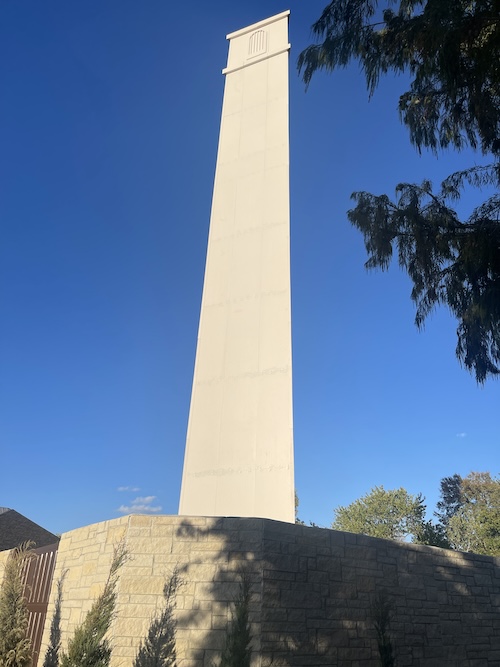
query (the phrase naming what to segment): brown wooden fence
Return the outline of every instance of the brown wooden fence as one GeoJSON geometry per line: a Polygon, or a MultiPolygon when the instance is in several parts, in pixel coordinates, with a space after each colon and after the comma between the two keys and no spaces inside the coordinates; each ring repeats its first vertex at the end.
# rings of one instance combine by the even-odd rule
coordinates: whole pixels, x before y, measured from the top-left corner
{"type": "Polygon", "coordinates": [[[35,557],[27,560],[23,573],[23,579],[29,617],[28,626],[28,636],[31,640],[33,654],[32,667],[37,667],[40,649],[44,627],[57,554],[58,542],[51,545],[35,549],[35,557]]]}

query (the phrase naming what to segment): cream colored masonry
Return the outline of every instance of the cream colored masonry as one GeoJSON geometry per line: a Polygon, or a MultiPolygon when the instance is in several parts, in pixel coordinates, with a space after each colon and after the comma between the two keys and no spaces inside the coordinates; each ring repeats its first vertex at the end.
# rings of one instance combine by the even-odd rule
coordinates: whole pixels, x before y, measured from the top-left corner
{"type": "Polygon", "coordinates": [[[294,522],[294,504],[289,208],[288,53],[288,11],[228,35],[229,50],[218,151],[198,339],[182,483],[179,515],[262,517],[294,522]]]}
{"type": "MultiPolygon", "coordinates": [[[[108,635],[113,649],[110,667],[132,667],[139,643],[147,631],[152,615],[161,608],[163,583],[177,565],[184,580],[177,597],[177,667],[215,667],[219,664],[242,565],[250,573],[252,598],[250,604],[252,667],[377,667],[380,661],[372,607],[379,593],[387,596],[393,610],[390,631],[400,664],[409,667],[450,667],[500,665],[500,559],[263,519],[133,515],[67,532],[61,537],[39,664],[42,667],[50,630],[58,579],[66,570],[63,587],[61,628],[63,651],[69,638],[104,587],[115,545],[123,539],[131,557],[121,570],[115,619],[108,635]]],[[[0,580],[7,553],[0,553],[0,580]]]]}
{"type": "MultiPolygon", "coordinates": [[[[256,556],[250,552],[259,540],[258,524],[253,540],[251,525],[245,524],[243,537],[248,540],[246,550],[242,551],[240,531],[218,525],[216,519],[189,517],[132,515],[63,533],[60,543],[38,667],[42,667],[49,638],[57,581],[64,574],[61,616],[62,648],[66,648],[68,639],[83,620],[96,597],[101,593],[108,574],[115,546],[123,540],[130,557],[120,571],[116,614],[110,633],[112,648],[111,667],[131,667],[141,638],[145,636],[152,617],[162,607],[164,582],[177,566],[184,581],[177,596],[177,616],[179,623],[177,634],[178,667],[210,667],[220,654],[230,617],[230,604],[238,590],[237,570],[243,559],[251,563],[256,556]]],[[[256,654],[253,666],[261,665],[256,654]]],[[[255,622],[254,633],[259,635],[259,627],[255,622]]]]}

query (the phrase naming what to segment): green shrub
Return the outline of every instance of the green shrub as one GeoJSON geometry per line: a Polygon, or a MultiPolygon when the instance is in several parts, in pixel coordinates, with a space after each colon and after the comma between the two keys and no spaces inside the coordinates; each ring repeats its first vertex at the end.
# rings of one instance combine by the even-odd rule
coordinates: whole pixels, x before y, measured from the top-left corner
{"type": "Polygon", "coordinates": [[[109,629],[114,616],[117,596],[116,590],[118,579],[118,572],[128,557],[123,541],[115,549],[108,577],[103,592],[94,602],[82,624],[78,626],[68,644],[67,652],[61,656],[61,667],[108,667],[112,650],[109,642],[105,635],[109,629]]]}
{"type": "Polygon", "coordinates": [[[249,622],[249,608],[251,595],[250,590],[250,580],[248,572],[242,572],[240,586],[238,595],[234,602],[234,608],[232,616],[232,622],[228,630],[225,643],[221,657],[220,667],[250,667],[251,655],[251,649],[250,644],[252,639],[249,622]]]}
{"type": "Polygon", "coordinates": [[[176,603],[176,594],[179,587],[182,583],[176,568],[163,587],[164,605],[162,609],[152,620],[146,637],[142,641],[132,667],[176,667],[176,622],[174,614],[176,603]]]}
{"type": "Polygon", "coordinates": [[[373,622],[377,637],[377,641],[380,658],[380,663],[381,667],[395,667],[395,662],[394,651],[392,642],[388,633],[391,620],[393,613],[393,606],[388,597],[386,591],[381,591],[376,594],[372,607],[373,622]]]}
{"type": "Polygon", "coordinates": [[[33,557],[33,542],[26,542],[12,550],[6,563],[2,585],[0,591],[0,667],[24,667],[30,664],[32,658],[31,641],[27,636],[28,616],[23,579],[23,568],[27,559],[33,557]]]}

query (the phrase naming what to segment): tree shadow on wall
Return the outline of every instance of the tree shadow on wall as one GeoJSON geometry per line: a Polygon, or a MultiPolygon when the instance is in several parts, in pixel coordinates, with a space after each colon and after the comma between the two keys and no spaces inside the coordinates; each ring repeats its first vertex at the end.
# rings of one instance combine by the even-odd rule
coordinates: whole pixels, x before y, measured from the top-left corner
{"type": "Polygon", "coordinates": [[[384,543],[385,555],[389,562],[384,565],[389,574],[387,590],[391,606],[390,636],[395,647],[396,664],[449,666],[479,664],[494,664],[500,660],[500,638],[496,629],[500,627],[500,559],[491,557],[424,546],[379,540],[384,543]]]}
{"type": "Polygon", "coordinates": [[[251,592],[249,613],[254,656],[261,655],[261,667],[300,667],[307,664],[316,667],[360,665],[379,667],[380,656],[373,609],[378,596],[383,593],[391,607],[391,621],[387,630],[394,649],[395,664],[452,666],[462,661],[493,658],[500,649],[500,638],[494,628],[500,625],[500,606],[492,604],[500,597],[500,559],[478,556],[319,528],[289,524],[265,519],[231,518],[186,518],[178,526],[174,543],[184,545],[185,563],[182,567],[187,589],[179,609],[179,636],[189,648],[189,659],[204,667],[218,666],[231,616],[231,607],[238,593],[242,568],[249,576],[251,592]]]}
{"type": "Polygon", "coordinates": [[[181,551],[184,563],[179,562],[179,570],[185,582],[178,604],[178,644],[190,647],[188,659],[206,667],[219,664],[232,617],[231,611],[238,594],[243,573],[248,582],[250,591],[249,614],[253,651],[259,650],[258,641],[260,633],[260,617],[261,579],[259,535],[260,531],[259,520],[249,519],[198,519],[184,518],[178,527],[174,544],[183,545],[181,551]]]}
{"type": "MultiPolygon", "coordinates": [[[[193,648],[188,658],[206,667],[218,666],[231,616],[232,603],[237,596],[243,570],[249,578],[251,594],[249,614],[254,656],[260,655],[262,667],[298,666],[306,664],[326,667],[338,664],[339,646],[348,645],[353,623],[330,605],[332,582],[342,578],[339,554],[333,553],[331,542],[333,531],[287,524],[269,520],[238,518],[207,519],[204,527],[198,519],[184,518],[177,531],[176,540],[190,542],[189,561],[183,567],[183,576],[189,583],[190,588],[184,609],[179,609],[179,639],[184,633],[183,644],[196,644],[201,648],[193,648]],[[196,642],[191,641],[196,632],[196,642]]],[[[350,647],[354,653],[371,659],[376,643],[375,634],[368,621],[361,622],[363,635],[368,635],[368,650],[358,646],[350,647]]],[[[371,599],[367,594],[365,601],[368,607],[371,599]]]]}

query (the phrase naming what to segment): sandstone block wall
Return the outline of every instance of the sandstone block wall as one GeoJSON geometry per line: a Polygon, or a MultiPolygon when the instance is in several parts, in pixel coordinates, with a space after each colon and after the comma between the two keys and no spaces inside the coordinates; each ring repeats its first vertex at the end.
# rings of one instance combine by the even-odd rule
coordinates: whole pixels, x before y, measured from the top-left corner
{"type": "Polygon", "coordinates": [[[391,635],[399,667],[477,667],[500,664],[500,559],[459,553],[262,519],[159,516],[134,515],[72,531],[62,535],[43,642],[47,646],[57,581],[63,573],[62,626],[62,647],[105,584],[115,544],[123,539],[130,554],[119,579],[117,613],[111,632],[113,648],[112,667],[131,667],[141,637],[146,633],[152,615],[161,607],[163,583],[176,566],[184,582],[177,596],[178,642],[178,667],[211,667],[217,663],[231,616],[231,603],[238,591],[241,567],[245,569],[252,582],[251,616],[254,654],[251,667],[310,666],[376,667],[379,663],[372,607],[378,593],[384,592],[392,608],[391,635]]]}
{"type": "Polygon", "coordinates": [[[177,615],[178,619],[177,648],[179,667],[211,667],[220,654],[231,613],[231,604],[238,592],[240,577],[238,573],[243,565],[252,579],[255,599],[252,605],[252,631],[255,638],[255,666],[259,665],[260,605],[262,521],[255,519],[214,519],[188,517],[133,515],[64,533],[61,538],[41,652],[42,657],[49,641],[50,623],[54,609],[57,581],[63,576],[61,616],[62,644],[63,648],[105,584],[116,545],[123,539],[130,557],[120,571],[116,616],[111,632],[113,646],[112,667],[131,667],[141,638],[146,635],[151,618],[162,608],[164,583],[176,567],[182,581],[177,597],[177,615]]]}
{"type": "Polygon", "coordinates": [[[262,667],[267,667],[279,658],[289,665],[372,667],[379,664],[373,606],[378,594],[384,593],[392,609],[390,633],[399,667],[482,667],[500,664],[500,559],[372,538],[329,530],[263,522],[262,667]]]}

